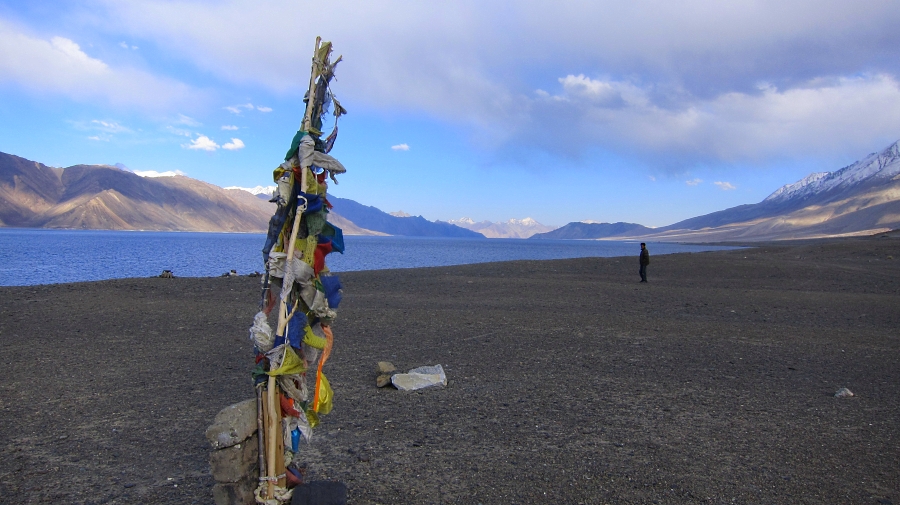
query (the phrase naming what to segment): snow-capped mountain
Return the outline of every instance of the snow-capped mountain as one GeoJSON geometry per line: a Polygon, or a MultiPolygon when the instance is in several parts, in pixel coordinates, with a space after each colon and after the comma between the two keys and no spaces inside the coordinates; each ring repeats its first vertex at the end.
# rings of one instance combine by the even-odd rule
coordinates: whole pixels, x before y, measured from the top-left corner
{"type": "Polygon", "coordinates": [[[556,227],[546,226],[529,217],[522,219],[511,219],[505,222],[499,223],[495,223],[488,221],[476,222],[467,216],[456,220],[450,220],[449,223],[480,233],[486,237],[491,238],[528,238],[537,233],[544,233],[556,229],[556,227]]]}
{"type": "Polygon", "coordinates": [[[642,239],[691,241],[768,240],[863,235],[869,235],[900,228],[900,140],[879,152],[871,154],[857,162],[833,172],[814,173],[797,182],[783,186],[759,203],[743,205],[682,221],[656,230],[652,233],[641,235],[642,239]]]}
{"type": "Polygon", "coordinates": [[[900,140],[879,153],[871,153],[865,158],[850,165],[834,172],[824,172],[814,173],[797,182],[783,186],[767,197],[764,201],[777,202],[805,198],[839,188],[848,188],[855,185],[868,182],[886,181],[900,175],[900,140]]]}
{"type": "Polygon", "coordinates": [[[257,186],[253,188],[248,188],[233,186],[224,188],[224,189],[231,190],[242,190],[250,193],[257,196],[263,196],[270,197],[277,188],[276,186],[257,186]]]}

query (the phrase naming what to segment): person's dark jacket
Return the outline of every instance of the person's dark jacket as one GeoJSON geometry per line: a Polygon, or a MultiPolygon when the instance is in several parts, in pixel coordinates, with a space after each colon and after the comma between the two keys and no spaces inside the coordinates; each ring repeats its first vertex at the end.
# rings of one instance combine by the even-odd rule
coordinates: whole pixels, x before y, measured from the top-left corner
{"type": "Polygon", "coordinates": [[[650,261],[648,248],[647,250],[646,248],[641,251],[640,256],[640,265],[643,266],[649,265],[650,261]]]}

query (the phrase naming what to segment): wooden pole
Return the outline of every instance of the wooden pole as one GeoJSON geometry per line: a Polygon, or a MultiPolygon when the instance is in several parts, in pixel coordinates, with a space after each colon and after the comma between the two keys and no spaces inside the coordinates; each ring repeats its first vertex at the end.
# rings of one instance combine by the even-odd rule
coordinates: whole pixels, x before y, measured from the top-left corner
{"type": "MultiPolygon", "coordinates": [[[[268,482],[267,498],[274,498],[275,479],[278,475],[278,459],[279,445],[283,446],[283,436],[281,426],[280,403],[277,396],[275,376],[269,375],[267,385],[268,415],[266,435],[267,473],[268,482]],[[282,443],[277,442],[282,437],[282,443]]],[[[316,37],[306,111],[303,120],[303,129],[308,132],[315,100],[316,88],[319,67],[325,63],[318,60],[318,53],[322,37],[316,37]]],[[[290,268],[293,261],[296,241],[304,208],[298,205],[295,212],[292,230],[288,244],[285,268],[290,268]]],[[[283,335],[288,319],[287,295],[293,287],[282,284],[279,317],[276,335],[283,335]]],[[[308,167],[301,167],[300,191],[306,192],[308,167]]],[[[282,450],[280,467],[284,466],[282,450]]],[[[295,176],[294,184],[298,183],[295,176]]]]}
{"type": "Polygon", "coordinates": [[[319,67],[325,63],[318,61],[318,53],[321,41],[321,37],[317,36],[314,49],[312,65],[310,77],[310,82],[307,97],[308,97],[306,110],[304,116],[301,126],[301,130],[308,132],[311,126],[311,118],[316,92],[316,81],[319,75],[319,67]]]}
{"type": "Polygon", "coordinates": [[[258,455],[259,473],[260,477],[266,477],[267,475],[265,452],[265,433],[266,429],[264,421],[264,398],[261,387],[255,387],[257,403],[257,419],[258,431],[257,435],[258,445],[258,455]]]}
{"type": "Polygon", "coordinates": [[[267,448],[267,498],[274,498],[275,477],[276,477],[275,469],[276,453],[277,445],[274,437],[277,437],[277,423],[276,414],[274,410],[274,405],[276,389],[275,377],[270,375],[267,386],[267,424],[266,428],[267,448]]]}
{"type": "Polygon", "coordinates": [[[279,399],[276,410],[278,422],[278,432],[275,463],[275,474],[279,476],[277,482],[278,486],[283,488],[286,487],[286,476],[282,476],[285,474],[286,470],[283,429],[281,404],[279,399]]]}

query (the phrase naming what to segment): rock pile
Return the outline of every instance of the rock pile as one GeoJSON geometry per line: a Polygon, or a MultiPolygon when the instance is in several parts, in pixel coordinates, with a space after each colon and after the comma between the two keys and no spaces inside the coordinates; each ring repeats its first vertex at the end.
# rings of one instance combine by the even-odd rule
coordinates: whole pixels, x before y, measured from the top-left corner
{"type": "Polygon", "coordinates": [[[255,503],[254,491],[258,483],[259,465],[259,444],[256,436],[257,428],[257,399],[251,399],[227,407],[220,411],[206,432],[206,437],[213,449],[209,459],[213,478],[217,481],[213,489],[213,496],[216,505],[249,505],[255,503]]]}

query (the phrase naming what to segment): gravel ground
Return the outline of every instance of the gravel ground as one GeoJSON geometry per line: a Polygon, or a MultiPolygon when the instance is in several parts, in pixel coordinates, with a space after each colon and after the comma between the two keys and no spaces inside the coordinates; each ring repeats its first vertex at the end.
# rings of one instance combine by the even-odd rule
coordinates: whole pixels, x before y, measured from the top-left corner
{"type": "MultiPolygon", "coordinates": [[[[734,251],[652,256],[648,284],[639,284],[637,257],[514,262],[341,274],[345,295],[335,327],[335,349],[325,369],[335,392],[335,408],[302,451],[312,478],[344,481],[352,504],[717,503],[900,504],[900,237],[880,237],[774,245],[734,251]],[[401,370],[442,363],[450,381],[446,388],[408,392],[375,388],[375,363],[389,360],[401,370]],[[844,386],[856,396],[833,397],[844,386]]],[[[205,429],[220,408],[253,396],[249,375],[253,357],[247,333],[257,306],[258,278],[137,279],[0,289],[0,504],[185,503],[212,503],[205,429]]]]}

